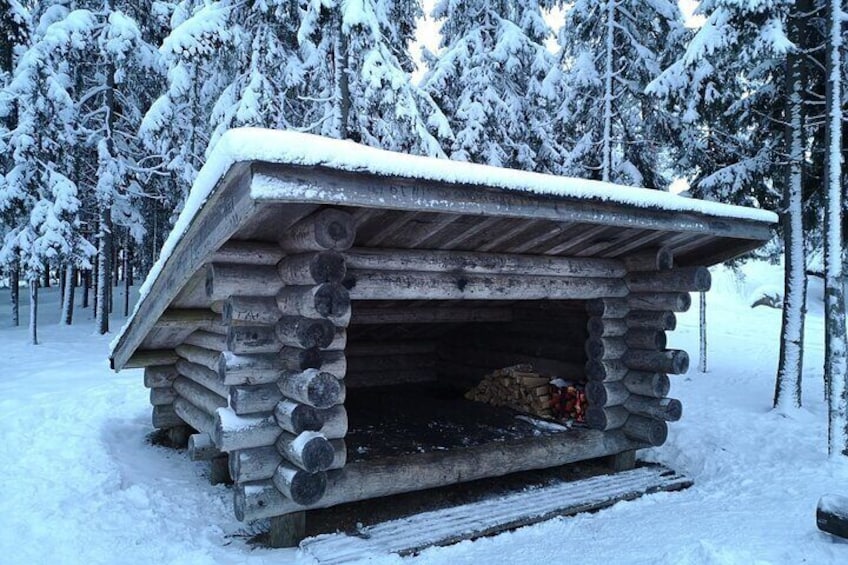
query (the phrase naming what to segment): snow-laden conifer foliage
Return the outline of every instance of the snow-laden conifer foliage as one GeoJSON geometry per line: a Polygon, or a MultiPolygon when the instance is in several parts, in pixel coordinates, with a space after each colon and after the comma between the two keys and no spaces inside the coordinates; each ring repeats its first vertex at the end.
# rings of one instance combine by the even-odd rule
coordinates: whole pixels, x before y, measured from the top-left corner
{"type": "Polygon", "coordinates": [[[669,160],[664,158],[676,148],[675,121],[665,108],[647,95],[645,89],[679,54],[687,37],[681,12],[675,0],[577,0],[568,8],[558,37],[560,63],[564,69],[563,94],[557,120],[557,132],[563,136],[561,143],[568,148],[563,165],[564,174],[651,188],[666,189],[670,181],[667,174],[669,160]]]}
{"type": "Polygon", "coordinates": [[[412,67],[407,44],[411,30],[411,21],[421,12],[418,2],[407,0],[309,0],[298,33],[308,77],[305,87],[310,105],[301,129],[329,136],[353,140],[373,146],[404,152],[432,156],[444,156],[441,142],[452,137],[448,122],[432,98],[424,91],[412,84],[408,71],[412,67]],[[389,39],[404,42],[392,45],[389,39]]]}
{"type": "Polygon", "coordinates": [[[548,75],[559,76],[554,57],[543,44],[552,33],[542,18],[540,3],[536,0],[439,0],[432,15],[441,22],[442,43],[439,53],[426,55],[428,70],[421,84],[445,112],[455,137],[444,146],[452,159],[544,172],[558,172],[561,156],[553,130],[550,109],[559,93],[559,83],[548,75]]]}

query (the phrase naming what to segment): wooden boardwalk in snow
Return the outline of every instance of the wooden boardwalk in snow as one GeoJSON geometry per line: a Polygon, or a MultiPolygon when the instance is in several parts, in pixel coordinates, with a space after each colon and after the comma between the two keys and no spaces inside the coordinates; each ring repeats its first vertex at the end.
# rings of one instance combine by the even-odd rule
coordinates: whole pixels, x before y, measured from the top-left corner
{"type": "Polygon", "coordinates": [[[604,508],[622,500],[630,500],[654,492],[679,490],[691,486],[691,480],[662,466],[649,466],[609,475],[604,475],[513,493],[505,496],[428,512],[363,528],[358,535],[328,534],[305,539],[300,545],[300,549],[323,565],[342,564],[368,557],[397,553],[403,555],[411,554],[433,545],[447,545],[543,521],[556,516],[566,516],[604,508]]]}

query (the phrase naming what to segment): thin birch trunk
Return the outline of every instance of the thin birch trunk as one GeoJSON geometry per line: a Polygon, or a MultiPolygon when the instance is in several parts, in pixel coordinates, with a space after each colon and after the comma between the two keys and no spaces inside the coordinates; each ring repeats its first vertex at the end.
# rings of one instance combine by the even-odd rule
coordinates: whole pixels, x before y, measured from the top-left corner
{"type": "MultiPolygon", "coordinates": [[[[805,68],[803,51],[792,51],[787,55],[786,92],[786,102],[784,138],[788,154],[781,218],[784,237],[784,301],[782,315],[779,364],[776,378],[773,406],[782,412],[802,405],[803,340],[805,323],[806,295],[806,264],[803,227],[803,191],[804,131],[804,106],[805,68]]],[[[792,41],[801,46],[806,37],[804,19],[810,10],[809,1],[798,1],[789,22],[789,31],[792,41]]]]}
{"type": "Polygon", "coordinates": [[[37,276],[29,280],[30,302],[30,318],[29,325],[30,343],[33,345],[38,345],[37,324],[38,302],[38,292],[39,282],[37,276]]]}
{"type": "Polygon", "coordinates": [[[699,308],[700,320],[700,342],[699,365],[699,371],[702,373],[706,373],[708,369],[707,360],[707,344],[706,299],[706,292],[700,292],[699,308]]]}
{"type": "Polygon", "coordinates": [[[848,454],[848,387],[846,353],[845,299],[843,283],[842,196],[842,143],[841,78],[842,13],[840,0],[829,0],[828,5],[828,53],[826,100],[827,118],[826,126],[825,229],[825,361],[824,372],[828,403],[828,453],[834,458],[848,454]]]}
{"type": "Polygon", "coordinates": [[[615,16],[618,5],[615,0],[608,0],[607,5],[606,47],[604,99],[602,166],[602,181],[609,182],[611,178],[612,149],[611,145],[612,125],[613,71],[615,16]]]}
{"type": "Polygon", "coordinates": [[[69,326],[72,324],[73,319],[76,276],[76,270],[72,265],[68,265],[65,270],[64,294],[62,312],[62,324],[69,326]]]}
{"type": "Polygon", "coordinates": [[[124,285],[123,307],[124,311],[123,314],[125,318],[129,315],[129,297],[131,288],[130,261],[129,245],[127,245],[124,250],[123,263],[124,285]]]}
{"type": "Polygon", "coordinates": [[[112,253],[111,252],[112,241],[111,224],[111,212],[108,205],[102,205],[100,216],[99,251],[97,263],[96,320],[97,330],[101,335],[109,332],[110,293],[111,281],[110,270],[112,253]]]}
{"type": "Polygon", "coordinates": [[[20,300],[20,272],[19,261],[16,259],[12,265],[10,273],[10,290],[11,312],[11,324],[16,327],[20,325],[20,312],[19,308],[20,300]]]}

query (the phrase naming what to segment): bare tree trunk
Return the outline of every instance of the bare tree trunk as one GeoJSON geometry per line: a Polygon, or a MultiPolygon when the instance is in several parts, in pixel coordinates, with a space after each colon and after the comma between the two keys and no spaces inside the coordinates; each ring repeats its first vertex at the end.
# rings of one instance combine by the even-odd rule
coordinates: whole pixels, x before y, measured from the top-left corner
{"type": "Polygon", "coordinates": [[[60,314],[62,312],[64,307],[65,293],[65,269],[60,267],[57,270],[59,289],[59,297],[58,306],[60,310],[60,314]]]}
{"type": "MultiPolygon", "coordinates": [[[[806,264],[803,227],[803,195],[804,127],[805,121],[804,112],[805,68],[803,51],[792,51],[787,54],[785,93],[785,117],[784,140],[788,155],[781,216],[784,239],[784,301],[782,317],[779,364],[776,378],[773,404],[776,409],[785,411],[792,408],[800,408],[802,399],[803,340],[805,323],[806,295],[806,264]]],[[[805,22],[811,10],[810,0],[798,0],[789,18],[789,31],[791,39],[796,45],[803,46],[807,36],[805,22]]]]}
{"type": "Polygon", "coordinates": [[[38,290],[39,282],[37,276],[29,281],[30,299],[30,320],[29,324],[30,342],[33,345],[38,345],[37,326],[38,298],[38,290]]]}
{"type": "Polygon", "coordinates": [[[336,94],[338,98],[337,105],[337,116],[335,117],[337,122],[337,131],[339,139],[348,139],[350,134],[349,127],[349,115],[351,103],[350,97],[348,72],[349,64],[348,45],[347,36],[344,32],[341,19],[339,18],[337,29],[338,36],[334,52],[335,66],[336,94]]]}
{"type": "Polygon", "coordinates": [[[92,278],[92,273],[91,269],[84,269],[81,274],[81,280],[82,294],[81,307],[84,309],[89,307],[89,296],[92,278]]]}
{"type": "Polygon", "coordinates": [[[99,274],[100,254],[98,250],[98,254],[95,260],[93,268],[92,288],[94,292],[94,296],[92,317],[97,320],[98,312],[98,300],[97,298],[99,294],[99,274]]]}
{"type": "Polygon", "coordinates": [[[828,0],[828,55],[826,98],[827,120],[826,124],[825,229],[825,363],[824,372],[828,402],[828,451],[832,458],[848,454],[848,362],[846,355],[845,297],[843,284],[842,193],[842,115],[841,106],[842,100],[841,83],[842,11],[841,0],[828,0]]]}
{"type": "Polygon", "coordinates": [[[43,278],[43,288],[51,288],[50,281],[50,265],[45,262],[43,266],[44,267],[43,278]]]}
{"type": "Polygon", "coordinates": [[[702,374],[707,372],[707,341],[706,318],[706,292],[700,292],[699,310],[700,316],[700,343],[699,366],[699,370],[702,374]]]}
{"type": "Polygon", "coordinates": [[[20,325],[19,302],[20,304],[20,291],[19,287],[20,281],[20,273],[19,260],[17,258],[11,266],[10,277],[10,290],[11,312],[11,319],[12,325],[16,327],[20,325]]]}
{"type": "Polygon", "coordinates": [[[129,314],[129,297],[131,289],[131,281],[130,270],[131,272],[129,245],[127,245],[124,250],[123,262],[124,280],[124,298],[123,302],[124,312],[123,314],[126,318],[129,314]]]}
{"type": "Polygon", "coordinates": [[[612,134],[612,115],[614,60],[614,34],[616,22],[616,14],[618,7],[616,0],[608,0],[606,7],[607,11],[606,34],[606,51],[604,77],[604,103],[602,151],[602,181],[609,182],[611,178],[612,154],[611,140],[612,134]]]}
{"type": "Polygon", "coordinates": [[[109,333],[109,325],[111,277],[110,269],[112,256],[112,244],[111,211],[109,206],[103,205],[100,212],[99,251],[97,265],[98,274],[97,281],[96,306],[97,331],[101,334],[109,333]]]}
{"type": "Polygon", "coordinates": [[[62,315],[62,325],[71,325],[73,320],[74,301],[76,278],[76,270],[72,265],[68,265],[65,270],[64,294],[63,298],[62,315]]]}

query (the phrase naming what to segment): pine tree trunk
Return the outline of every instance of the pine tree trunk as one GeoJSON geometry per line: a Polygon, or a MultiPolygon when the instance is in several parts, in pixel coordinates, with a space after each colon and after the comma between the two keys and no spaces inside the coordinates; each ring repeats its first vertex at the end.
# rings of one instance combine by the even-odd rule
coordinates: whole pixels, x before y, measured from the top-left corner
{"type": "Polygon", "coordinates": [[[51,288],[50,281],[50,267],[48,263],[44,263],[43,268],[44,268],[43,275],[43,288],[51,288]]]}
{"type": "Polygon", "coordinates": [[[11,312],[11,322],[13,326],[18,327],[20,324],[19,306],[20,302],[20,291],[19,287],[20,281],[20,269],[18,260],[16,258],[10,270],[10,290],[11,312]]]}
{"type": "MultiPolygon", "coordinates": [[[[784,301],[782,317],[779,364],[775,384],[774,407],[781,411],[802,407],[803,340],[805,323],[806,297],[806,264],[803,227],[803,201],[804,121],[804,99],[805,77],[804,52],[793,51],[787,54],[785,92],[785,143],[788,155],[788,163],[784,185],[781,221],[784,238],[784,301]]],[[[798,1],[789,20],[789,31],[792,41],[801,47],[806,39],[805,19],[810,11],[809,0],[798,1]]]]}
{"type": "Polygon", "coordinates": [[[82,297],[81,303],[81,307],[84,309],[89,307],[89,295],[91,286],[92,278],[92,273],[91,269],[85,269],[81,275],[82,297]]]}
{"type": "Polygon", "coordinates": [[[826,105],[827,113],[826,131],[825,212],[825,363],[824,372],[828,401],[828,451],[831,456],[848,455],[848,387],[846,351],[845,301],[842,266],[843,247],[842,232],[842,168],[841,164],[842,150],[841,73],[842,15],[841,0],[828,0],[828,33],[827,49],[829,53],[827,69],[826,105]]]}
{"type": "Polygon", "coordinates": [[[707,373],[707,337],[706,314],[706,292],[700,292],[699,310],[700,316],[700,343],[699,366],[699,371],[703,373],[707,373]]]}
{"type": "Polygon", "coordinates": [[[72,265],[68,265],[65,270],[64,293],[62,311],[62,324],[70,326],[73,320],[74,301],[76,278],[76,270],[72,265]]]}
{"type": "Polygon", "coordinates": [[[38,298],[38,290],[39,282],[37,277],[29,280],[30,301],[30,318],[29,325],[30,343],[33,345],[38,345],[37,326],[38,298]]]}
{"type": "Polygon", "coordinates": [[[612,154],[611,140],[612,132],[612,115],[614,60],[614,41],[615,19],[617,8],[616,0],[608,0],[607,5],[605,73],[604,99],[602,165],[602,181],[609,182],[611,178],[612,154]]]}
{"type": "Polygon", "coordinates": [[[124,311],[123,314],[125,318],[129,315],[129,297],[131,288],[130,263],[130,255],[129,251],[130,247],[126,245],[124,252],[123,262],[124,282],[124,294],[123,307],[124,311]]]}
{"type": "Polygon", "coordinates": [[[100,263],[100,259],[99,258],[100,254],[98,250],[98,254],[95,260],[93,268],[92,287],[94,294],[92,317],[97,320],[98,312],[98,301],[97,297],[99,292],[98,288],[99,282],[99,271],[98,267],[100,263]]]}
{"type": "Polygon", "coordinates": [[[66,272],[64,268],[57,269],[59,288],[59,297],[58,306],[61,312],[63,311],[65,298],[65,272],[66,272]]]}
{"type": "Polygon", "coordinates": [[[112,247],[111,212],[109,205],[103,205],[100,212],[99,225],[99,253],[97,259],[97,277],[96,310],[97,330],[99,334],[109,333],[110,294],[112,247]]]}

